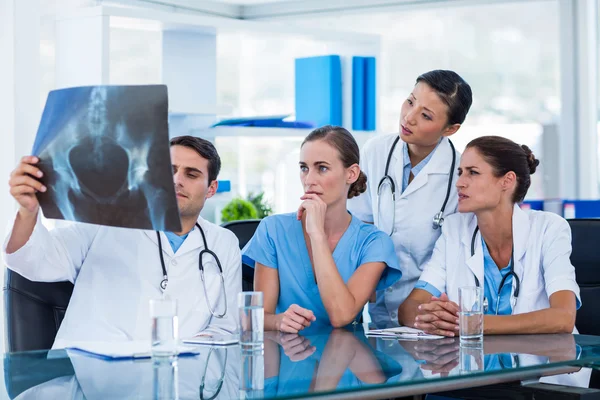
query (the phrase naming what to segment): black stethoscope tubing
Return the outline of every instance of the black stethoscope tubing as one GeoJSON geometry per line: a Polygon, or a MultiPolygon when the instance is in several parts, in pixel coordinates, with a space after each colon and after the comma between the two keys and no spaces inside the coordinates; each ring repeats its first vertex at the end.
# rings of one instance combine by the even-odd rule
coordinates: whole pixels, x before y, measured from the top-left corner
{"type": "MultiPolygon", "coordinates": [[[[225,313],[219,314],[215,311],[210,302],[204,276],[204,268],[202,260],[203,255],[207,254],[213,257],[216,262],[219,272],[221,282],[222,290],[225,296],[225,286],[222,266],[218,257],[215,253],[208,248],[206,237],[202,228],[197,222],[195,225],[199,230],[201,234],[204,246],[199,255],[199,268],[203,285],[204,292],[209,309],[212,315],[217,318],[223,318],[227,311],[227,303],[225,300],[225,313]]],[[[168,276],[164,260],[161,237],[159,232],[156,231],[159,249],[159,253],[161,262],[161,266],[163,274],[163,279],[160,283],[160,286],[163,292],[166,290],[168,282],[168,276]]]]}
{"type": "MultiPolygon", "coordinates": [[[[443,218],[443,214],[449,200],[453,179],[453,175],[456,162],[456,153],[455,148],[451,140],[448,139],[452,152],[452,160],[450,169],[446,195],[442,206],[439,212],[434,217],[433,228],[437,229],[442,226],[444,220],[443,218]]],[[[392,198],[395,203],[396,186],[394,181],[390,175],[389,177],[389,169],[392,156],[396,146],[400,139],[400,136],[397,136],[393,143],[388,155],[384,172],[384,176],[381,179],[378,185],[378,193],[383,183],[389,179],[392,192],[392,198]]]]}
{"type": "MultiPolygon", "coordinates": [[[[514,293],[515,301],[515,305],[517,299],[519,295],[520,287],[520,280],[518,276],[514,270],[514,241],[513,243],[511,253],[510,266],[510,270],[502,279],[498,291],[498,299],[508,277],[513,276],[516,283],[514,293]]],[[[477,225],[472,236],[471,247],[471,257],[473,257],[475,253],[475,243],[477,234],[480,229],[477,225]]],[[[476,286],[480,288],[480,283],[476,275],[473,273],[475,280],[476,286]]]]}

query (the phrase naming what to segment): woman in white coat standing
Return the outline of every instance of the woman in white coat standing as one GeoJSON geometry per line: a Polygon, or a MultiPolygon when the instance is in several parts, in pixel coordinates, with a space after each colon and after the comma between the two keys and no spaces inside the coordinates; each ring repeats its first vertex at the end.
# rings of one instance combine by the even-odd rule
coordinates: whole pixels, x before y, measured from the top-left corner
{"type": "Polygon", "coordinates": [[[457,203],[455,170],[460,156],[448,138],[458,131],[464,121],[472,103],[471,87],[455,71],[435,70],[419,75],[412,91],[402,105],[399,123],[399,134],[375,136],[366,143],[361,152],[361,169],[368,177],[368,191],[348,202],[349,210],[356,216],[366,222],[374,223],[377,227],[391,236],[403,275],[402,279],[390,288],[377,292],[375,302],[368,305],[371,318],[378,326],[384,327],[397,324],[397,309],[413,289],[422,271],[423,265],[429,260],[435,243],[441,232],[440,226],[446,216],[456,212],[457,203]]]}
{"type": "Polygon", "coordinates": [[[562,217],[549,212],[521,210],[517,204],[523,200],[531,182],[530,177],[539,163],[527,146],[521,146],[507,139],[495,136],[484,136],[470,142],[461,158],[457,184],[459,200],[458,213],[447,218],[442,235],[437,241],[432,257],[411,294],[399,308],[399,323],[437,334],[448,336],[458,335],[458,288],[464,286],[478,286],[484,288],[484,334],[570,333],[574,331],[576,311],[580,304],[580,291],[575,279],[575,271],[570,261],[571,247],[571,234],[569,225],[562,217]]]}

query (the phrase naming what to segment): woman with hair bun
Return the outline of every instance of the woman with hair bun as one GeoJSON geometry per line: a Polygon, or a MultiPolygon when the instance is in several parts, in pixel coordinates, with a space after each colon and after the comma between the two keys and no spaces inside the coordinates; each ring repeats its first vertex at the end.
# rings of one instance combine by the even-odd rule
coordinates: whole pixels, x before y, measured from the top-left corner
{"type": "Polygon", "coordinates": [[[311,132],[302,143],[299,162],[300,178],[304,191],[301,205],[296,213],[276,215],[263,219],[253,237],[243,250],[244,260],[250,259],[255,269],[254,285],[256,290],[264,293],[265,329],[296,333],[313,324],[340,327],[356,322],[373,291],[387,288],[400,279],[401,275],[392,240],[372,225],[363,222],[347,211],[347,200],[365,191],[367,179],[359,166],[359,148],[353,136],[343,127],[325,126],[311,132]]]}
{"type": "MultiPolygon", "coordinates": [[[[398,310],[399,323],[417,328],[429,333],[453,337],[459,336],[458,289],[465,286],[483,287],[483,334],[523,334],[578,333],[575,327],[576,311],[581,305],[580,290],[575,278],[575,270],[570,261],[571,247],[571,230],[566,220],[554,213],[520,209],[518,203],[522,202],[531,184],[531,176],[537,169],[539,162],[528,147],[498,136],[484,136],[470,141],[461,157],[456,185],[458,192],[458,213],[447,217],[442,234],[436,243],[431,260],[427,263],[415,288],[398,310]]],[[[548,378],[546,381],[587,387],[591,371],[585,369],[579,373],[548,378]]]]}
{"type": "Polygon", "coordinates": [[[553,213],[521,210],[518,204],[523,201],[539,162],[528,147],[498,136],[484,136],[470,142],[461,158],[457,185],[459,200],[458,213],[447,218],[442,235],[437,241],[432,258],[425,268],[416,287],[399,309],[399,322],[405,325],[414,326],[427,332],[448,336],[458,335],[458,288],[464,286],[478,286],[484,289],[484,334],[574,333],[576,311],[581,304],[579,287],[575,279],[575,271],[570,261],[571,247],[571,230],[565,219],[553,213]]]}

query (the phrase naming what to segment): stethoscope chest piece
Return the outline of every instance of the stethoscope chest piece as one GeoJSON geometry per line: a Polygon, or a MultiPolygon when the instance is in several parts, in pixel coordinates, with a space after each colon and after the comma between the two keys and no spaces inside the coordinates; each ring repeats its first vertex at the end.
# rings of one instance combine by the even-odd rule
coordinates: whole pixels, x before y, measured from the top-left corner
{"type": "Polygon", "coordinates": [[[432,225],[433,229],[440,229],[443,224],[444,220],[442,211],[440,211],[434,216],[432,225]]]}

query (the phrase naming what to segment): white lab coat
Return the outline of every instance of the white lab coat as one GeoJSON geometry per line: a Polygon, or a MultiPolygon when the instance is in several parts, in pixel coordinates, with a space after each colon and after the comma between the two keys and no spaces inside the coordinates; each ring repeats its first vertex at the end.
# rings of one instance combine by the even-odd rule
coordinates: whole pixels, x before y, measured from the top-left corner
{"type": "MultiPolygon", "coordinates": [[[[580,304],[580,290],[575,278],[575,270],[570,261],[571,247],[571,232],[568,223],[561,217],[553,213],[538,211],[525,211],[514,205],[513,216],[514,269],[520,280],[520,292],[512,314],[520,314],[549,308],[549,298],[553,293],[564,290],[572,291],[580,304]]],[[[475,275],[483,286],[484,279],[484,258],[480,231],[476,235],[474,256],[471,256],[471,242],[478,221],[473,213],[461,213],[447,217],[442,230],[442,235],[436,243],[431,259],[425,266],[420,280],[427,282],[448,295],[450,300],[458,303],[458,288],[464,286],[476,286],[475,275]]],[[[546,381],[587,387],[591,371],[585,369],[578,373],[542,379],[546,381]]],[[[516,283],[513,278],[513,295],[516,283]]],[[[572,333],[577,333],[576,327],[572,333]]]]}
{"type": "MultiPolygon", "coordinates": [[[[549,308],[549,297],[557,291],[566,290],[572,291],[580,302],[580,290],[575,278],[575,271],[570,261],[571,247],[571,234],[569,225],[563,218],[553,213],[538,211],[523,211],[515,204],[513,214],[514,270],[520,280],[520,292],[513,313],[518,314],[549,308]]],[[[445,222],[442,235],[436,243],[431,260],[426,264],[420,280],[428,282],[442,292],[447,294],[452,301],[458,302],[458,288],[464,286],[475,286],[475,275],[482,285],[484,281],[484,259],[480,233],[477,233],[474,256],[471,257],[471,246],[473,234],[477,224],[475,215],[470,213],[452,215],[445,222]]],[[[513,291],[517,283],[513,278],[513,291]]]]}
{"type": "MultiPolygon", "coordinates": [[[[407,144],[400,139],[394,150],[388,173],[394,180],[396,187],[395,216],[395,231],[391,237],[398,257],[403,277],[394,285],[384,291],[378,292],[376,304],[368,304],[372,321],[381,326],[398,325],[397,312],[399,306],[411,292],[420,276],[425,263],[430,259],[435,242],[441,234],[441,230],[432,228],[433,218],[441,209],[446,195],[452,159],[452,152],[448,139],[444,137],[429,161],[402,193],[403,163],[403,147],[407,144]]],[[[360,166],[367,176],[368,184],[367,191],[359,196],[350,200],[348,204],[349,210],[361,220],[377,224],[380,218],[392,218],[390,211],[382,210],[382,216],[378,215],[377,188],[383,176],[388,155],[397,134],[389,134],[373,137],[362,147],[360,166]]],[[[460,159],[460,153],[456,152],[456,161],[449,199],[443,218],[456,212],[458,199],[455,184],[457,180],[456,172],[460,159]]]]}
{"type": "MultiPolygon", "coordinates": [[[[6,265],[29,280],[47,282],[70,281],[76,284],[65,316],[52,348],[68,347],[69,342],[86,340],[99,341],[151,340],[151,323],[149,312],[149,300],[162,297],[160,283],[163,278],[156,232],[76,223],[69,226],[48,231],[39,219],[28,242],[20,250],[6,255],[6,247],[12,226],[3,247],[3,254],[6,265]]],[[[232,232],[199,218],[198,222],[205,232],[209,249],[218,254],[224,273],[228,313],[222,320],[212,316],[207,305],[199,269],[199,252],[204,247],[199,229],[194,228],[175,255],[166,236],[161,232],[162,249],[169,280],[165,295],[178,301],[179,336],[183,338],[192,336],[203,330],[220,333],[228,333],[237,331],[236,297],[241,290],[241,259],[237,237],[232,232]]],[[[212,306],[222,313],[224,300],[217,266],[212,261],[205,264],[206,287],[212,306]]]]}

